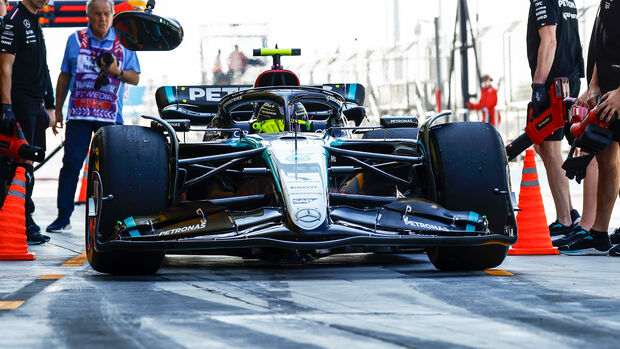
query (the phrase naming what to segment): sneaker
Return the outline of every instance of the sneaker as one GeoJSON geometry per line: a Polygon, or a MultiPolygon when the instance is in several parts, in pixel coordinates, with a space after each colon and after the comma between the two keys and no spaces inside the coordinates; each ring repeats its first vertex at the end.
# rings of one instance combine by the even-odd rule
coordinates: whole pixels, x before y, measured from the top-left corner
{"type": "Polygon", "coordinates": [[[49,232],[56,233],[67,232],[71,230],[71,226],[68,218],[57,217],[46,229],[46,231],[49,232]]]}
{"type": "Polygon", "coordinates": [[[609,251],[610,256],[620,257],[620,245],[616,245],[611,249],[609,251]]]}
{"type": "Polygon", "coordinates": [[[557,219],[556,221],[550,224],[549,227],[550,236],[555,237],[553,236],[557,236],[564,235],[565,236],[570,234],[574,229],[573,225],[569,226],[565,226],[561,224],[557,219]]]}
{"type": "Polygon", "coordinates": [[[37,233],[35,234],[26,234],[26,243],[29,245],[37,245],[45,243],[49,241],[51,237],[37,233]]]}
{"type": "Polygon", "coordinates": [[[611,236],[610,234],[610,242],[613,244],[620,244],[620,228],[617,228],[611,236]]]}
{"type": "Polygon", "coordinates": [[[581,217],[579,213],[576,209],[572,209],[570,212],[571,219],[573,223],[573,225],[575,225],[579,223],[581,219],[581,217]]]}
{"type": "Polygon", "coordinates": [[[554,239],[552,239],[552,244],[554,247],[558,247],[566,245],[575,239],[582,235],[587,234],[587,231],[583,229],[580,225],[577,225],[573,231],[569,234],[565,236],[554,239]]]}
{"type": "Polygon", "coordinates": [[[26,222],[27,232],[32,234],[37,233],[38,235],[41,231],[40,227],[35,223],[31,215],[27,214],[26,215],[26,222]]]}
{"type": "Polygon", "coordinates": [[[576,209],[572,209],[570,212],[571,219],[572,221],[572,225],[575,226],[580,222],[581,218],[581,217],[579,213],[576,209]]]}
{"type": "Polygon", "coordinates": [[[570,255],[606,255],[612,246],[607,235],[598,237],[587,231],[586,234],[578,234],[577,237],[565,245],[559,247],[558,251],[563,254],[570,255]]]}

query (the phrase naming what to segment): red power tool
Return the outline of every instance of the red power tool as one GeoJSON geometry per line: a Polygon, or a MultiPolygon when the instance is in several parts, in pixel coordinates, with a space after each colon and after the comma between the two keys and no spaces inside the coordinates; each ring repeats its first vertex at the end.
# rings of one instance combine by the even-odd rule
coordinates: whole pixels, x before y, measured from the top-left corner
{"type": "Polygon", "coordinates": [[[534,115],[534,109],[531,101],[528,107],[528,119],[525,132],[506,146],[506,150],[509,161],[515,158],[533,144],[541,144],[545,139],[556,131],[564,126],[567,120],[566,116],[572,104],[564,101],[570,94],[569,82],[568,78],[563,77],[554,79],[549,91],[550,101],[550,105],[548,109],[544,111],[539,115],[534,115]]]}
{"type": "Polygon", "coordinates": [[[8,157],[16,161],[21,163],[27,160],[40,162],[44,160],[45,156],[45,152],[39,147],[29,145],[24,136],[19,124],[15,123],[12,131],[12,135],[7,135],[0,132],[0,156],[4,157],[8,157]]]}
{"type": "MultiPolygon", "coordinates": [[[[572,106],[569,113],[571,126],[570,133],[573,138],[570,151],[562,167],[566,172],[566,176],[571,179],[575,179],[579,184],[586,175],[586,171],[587,167],[595,155],[607,147],[613,140],[613,133],[609,128],[612,122],[604,122],[599,119],[595,110],[588,110],[588,108],[577,106],[572,106]],[[576,157],[574,155],[576,148],[580,148],[582,152],[587,154],[576,157]]],[[[573,103],[575,99],[570,99],[573,103]]]]}

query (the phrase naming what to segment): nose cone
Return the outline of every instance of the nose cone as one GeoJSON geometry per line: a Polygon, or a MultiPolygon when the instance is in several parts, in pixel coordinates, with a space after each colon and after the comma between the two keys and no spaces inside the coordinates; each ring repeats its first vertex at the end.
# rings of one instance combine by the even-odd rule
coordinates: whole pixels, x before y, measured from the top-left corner
{"type": "Polygon", "coordinates": [[[299,229],[308,231],[317,229],[325,224],[327,216],[327,185],[328,181],[327,174],[327,154],[323,146],[325,142],[319,137],[309,137],[304,135],[303,138],[298,139],[297,150],[295,150],[295,140],[288,137],[274,141],[268,151],[267,160],[274,176],[274,180],[279,188],[288,213],[289,222],[299,229]]]}

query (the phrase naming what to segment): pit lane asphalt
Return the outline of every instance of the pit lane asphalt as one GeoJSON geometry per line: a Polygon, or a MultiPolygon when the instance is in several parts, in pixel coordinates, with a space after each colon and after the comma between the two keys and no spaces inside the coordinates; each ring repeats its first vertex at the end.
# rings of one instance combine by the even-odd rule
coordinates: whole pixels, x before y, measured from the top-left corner
{"type": "MultiPolygon", "coordinates": [[[[21,262],[0,261],[0,348],[94,347],[147,348],[195,347],[200,348],[354,348],[555,347],[617,347],[620,339],[620,258],[561,256],[509,256],[503,264],[493,270],[476,272],[438,272],[428,261],[425,254],[378,255],[364,254],[331,256],[301,267],[278,267],[254,260],[246,261],[233,257],[168,256],[157,276],[123,277],[98,274],[84,262],[84,209],[81,205],[74,214],[71,233],[51,234],[52,240],[45,245],[28,247],[37,255],[37,261],[21,262]]],[[[57,174],[57,165],[38,174],[35,195],[37,205],[36,220],[44,227],[54,219],[57,181],[48,179],[57,174]]],[[[540,162],[538,166],[548,220],[553,216],[553,208],[540,162]]],[[[522,162],[511,165],[513,189],[518,192],[522,162]]],[[[581,207],[579,186],[571,184],[575,205],[581,207]]],[[[617,204],[612,221],[612,228],[620,224],[617,204]]]]}

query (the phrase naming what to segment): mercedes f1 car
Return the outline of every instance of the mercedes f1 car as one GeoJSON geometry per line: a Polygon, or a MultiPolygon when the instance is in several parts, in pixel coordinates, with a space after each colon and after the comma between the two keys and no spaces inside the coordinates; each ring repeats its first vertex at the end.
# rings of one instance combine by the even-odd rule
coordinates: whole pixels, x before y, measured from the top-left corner
{"type": "Polygon", "coordinates": [[[364,117],[364,86],[357,84],[329,84],[303,87],[295,74],[280,67],[280,56],[299,54],[299,50],[264,50],[255,50],[255,55],[268,55],[274,58],[274,67],[259,76],[253,86],[168,86],[158,89],[156,96],[160,117],[149,117],[152,126],[109,126],[99,129],[92,142],[88,176],[86,244],[89,264],[97,271],[107,273],[149,274],[158,271],[165,254],[220,254],[263,259],[275,262],[304,262],[337,253],[377,252],[398,252],[423,247],[434,266],[441,270],[480,270],[500,265],[517,236],[507,159],[501,137],[490,123],[441,123],[447,112],[431,117],[419,127],[415,117],[383,117],[379,126],[360,126],[364,117]],[[199,132],[201,141],[185,141],[185,135],[199,132]]]}

